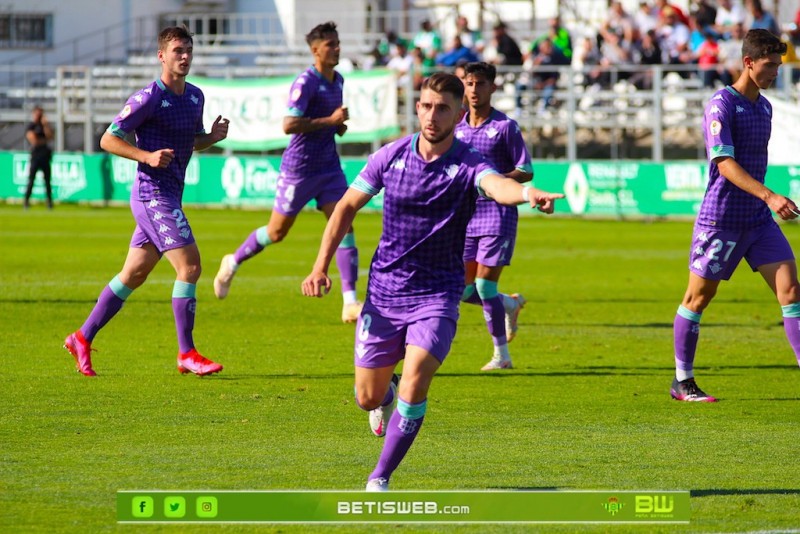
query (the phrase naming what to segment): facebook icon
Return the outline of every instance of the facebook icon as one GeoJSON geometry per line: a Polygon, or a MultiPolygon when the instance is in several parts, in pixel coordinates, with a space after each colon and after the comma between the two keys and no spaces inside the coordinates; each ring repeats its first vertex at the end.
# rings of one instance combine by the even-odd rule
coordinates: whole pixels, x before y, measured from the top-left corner
{"type": "Polygon", "coordinates": [[[137,496],[132,499],[132,507],[131,509],[133,517],[138,518],[148,518],[153,516],[154,510],[154,502],[152,497],[146,496],[137,496]]]}

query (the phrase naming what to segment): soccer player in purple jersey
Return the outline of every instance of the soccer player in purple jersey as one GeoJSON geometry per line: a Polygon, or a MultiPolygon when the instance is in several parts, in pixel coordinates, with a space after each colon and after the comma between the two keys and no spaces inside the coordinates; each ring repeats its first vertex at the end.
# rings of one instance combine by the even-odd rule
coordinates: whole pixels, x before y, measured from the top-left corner
{"type": "Polygon", "coordinates": [[[344,238],[358,210],[384,189],[383,230],[370,270],[366,300],[356,328],[355,351],[355,393],[358,406],[370,412],[370,424],[373,434],[386,437],[378,464],[368,478],[367,491],[387,491],[390,477],[405,455],[423,424],[429,388],[434,375],[447,355],[456,331],[459,304],[464,287],[463,251],[467,226],[479,195],[485,195],[506,206],[527,202],[546,213],[552,213],[555,199],[564,197],[525,186],[500,174],[478,151],[454,138],[454,130],[462,116],[463,83],[453,74],[435,73],[424,81],[416,108],[422,131],[389,144],[372,155],[329,219],[312,272],[302,283],[303,295],[321,297],[332,287],[327,271],[339,241],[344,238]],[[395,366],[404,359],[402,378],[396,385],[395,366]]]}
{"type": "Polygon", "coordinates": [[[131,196],[131,208],[136,224],[127,257],[120,273],[116,275],[102,291],[92,311],[81,328],[67,337],[64,346],[75,358],[79,372],[87,376],[95,376],[90,356],[92,343],[97,333],[121,308],[134,289],[142,285],[163,255],[173,266],[177,274],[172,293],[172,303],[179,345],[178,368],[181,373],[209,374],[221,371],[223,367],[200,355],[195,348],[193,337],[196,302],[196,284],[201,273],[200,254],[190,226],[182,208],[182,198],[186,168],[193,150],[203,150],[226,138],[229,120],[217,117],[209,133],[205,133],[202,122],[204,96],[200,89],[184,81],[192,64],[193,40],[190,33],[183,27],[168,27],[160,33],[158,41],[158,57],[162,65],[161,77],[132,96],[101,138],[101,147],[110,153],[139,162],[131,196]],[[135,132],[136,146],[131,145],[123,137],[135,132]]]}
{"type": "MultiPolygon", "coordinates": [[[[332,21],[314,27],[306,38],[314,59],[314,65],[301,74],[291,86],[287,115],[283,123],[284,132],[292,135],[289,145],[283,154],[274,207],[267,225],[254,230],[233,254],[225,255],[214,281],[214,292],[220,300],[227,296],[233,278],[241,263],[261,252],[267,246],[278,243],[286,237],[300,211],[313,199],[326,218],[330,218],[336,204],[348,188],[335,145],[335,135],[343,135],[347,128],[348,111],[343,105],[343,76],[333,69],[339,63],[340,44],[336,26],[332,21]]],[[[341,275],[343,300],[342,319],[345,323],[355,322],[362,307],[356,296],[356,284],[358,272],[358,256],[353,229],[349,228],[345,237],[336,252],[336,263],[341,275]]]]}
{"type": "Polygon", "coordinates": [[[696,383],[693,369],[701,315],[715,295],[721,281],[729,279],[742,258],[765,279],[781,305],[786,335],[800,363],[800,290],[795,259],[791,247],[772,216],[771,210],[784,220],[796,219],[798,207],[791,199],[775,193],[765,186],[768,153],[767,148],[771,132],[772,106],[759,91],[769,87],[777,78],[782,54],[786,53],[786,44],[766,30],[751,30],[745,36],[742,49],[744,71],[735,83],[718,91],[707,104],[703,120],[705,141],[709,162],[709,182],[694,228],[690,254],[688,287],[674,319],[674,336],[676,375],[671,386],[671,396],[680,401],[715,402],[715,398],[703,392],[696,383]]]}
{"type": "MultiPolygon", "coordinates": [[[[488,329],[493,341],[494,350],[493,357],[481,370],[508,369],[512,367],[508,344],[516,336],[519,312],[526,302],[520,294],[507,295],[498,292],[498,283],[504,266],[509,265],[514,250],[518,219],[517,207],[501,205],[487,198],[478,197],[476,209],[468,226],[464,257],[467,283],[461,301],[482,306],[488,329]]],[[[533,176],[531,161],[524,139],[516,122],[491,106],[491,97],[495,90],[496,68],[486,62],[476,62],[465,65],[465,98],[470,109],[456,128],[455,137],[476,149],[488,159],[500,173],[521,183],[530,181],[533,176]]]]}

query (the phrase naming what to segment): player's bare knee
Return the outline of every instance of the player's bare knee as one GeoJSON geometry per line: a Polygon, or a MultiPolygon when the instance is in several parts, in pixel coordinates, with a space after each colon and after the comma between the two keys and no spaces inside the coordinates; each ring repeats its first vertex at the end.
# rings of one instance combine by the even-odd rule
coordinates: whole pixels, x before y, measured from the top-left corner
{"type": "Polygon", "coordinates": [[[269,229],[268,232],[268,236],[272,244],[278,243],[284,240],[288,233],[288,230],[280,229],[269,229]]]}
{"type": "Polygon", "coordinates": [[[368,392],[364,391],[356,394],[356,398],[359,405],[362,409],[369,411],[379,407],[385,395],[385,392],[383,395],[379,395],[375,392],[368,392]]]}

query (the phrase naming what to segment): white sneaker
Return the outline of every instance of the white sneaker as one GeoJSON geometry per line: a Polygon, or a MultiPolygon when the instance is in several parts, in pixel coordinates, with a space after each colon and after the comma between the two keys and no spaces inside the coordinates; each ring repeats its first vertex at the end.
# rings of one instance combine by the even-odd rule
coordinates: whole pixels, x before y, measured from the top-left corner
{"type": "Polygon", "coordinates": [[[363,306],[363,302],[354,302],[356,303],[344,304],[342,310],[342,321],[345,323],[353,323],[357,321],[361,313],[363,306]]]}
{"type": "Polygon", "coordinates": [[[516,293],[509,296],[515,304],[510,310],[506,310],[505,315],[505,321],[507,342],[510,343],[516,336],[518,329],[518,319],[520,311],[525,305],[527,301],[522,295],[516,293]]]}
{"type": "Polygon", "coordinates": [[[219,270],[213,281],[214,293],[218,299],[224,299],[228,294],[232,280],[236,272],[233,266],[234,264],[234,258],[232,254],[223,256],[219,270]]]}
{"type": "Polygon", "coordinates": [[[482,371],[486,371],[502,369],[511,369],[513,366],[510,358],[503,358],[500,354],[495,354],[491,360],[485,365],[481,369],[482,371]]]}
{"type": "Polygon", "coordinates": [[[372,433],[377,437],[381,437],[385,436],[387,426],[395,408],[397,403],[397,392],[396,375],[394,375],[390,384],[390,388],[394,395],[393,402],[386,406],[381,406],[369,412],[369,422],[372,433]]]}
{"type": "Polygon", "coordinates": [[[366,492],[388,492],[388,480],[384,478],[377,478],[368,481],[366,485],[366,492]]]}

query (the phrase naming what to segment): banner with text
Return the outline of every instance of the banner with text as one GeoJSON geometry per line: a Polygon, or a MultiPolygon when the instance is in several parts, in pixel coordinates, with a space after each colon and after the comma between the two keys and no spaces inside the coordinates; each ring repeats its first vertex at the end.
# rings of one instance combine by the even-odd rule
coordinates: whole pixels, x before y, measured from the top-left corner
{"type": "Polygon", "coordinates": [[[117,520],[122,523],[390,523],[683,523],[690,521],[690,493],[685,491],[405,491],[380,494],[348,491],[140,491],[117,492],[117,520]]]}
{"type": "MultiPolygon", "coordinates": [[[[593,161],[577,163],[557,162],[534,162],[535,186],[546,190],[566,193],[566,200],[556,202],[556,213],[608,217],[660,217],[696,215],[703,197],[707,181],[707,164],[703,162],[676,162],[661,164],[629,162],[606,162],[593,161]]],[[[271,209],[274,201],[280,163],[279,156],[242,156],[196,155],[189,162],[183,199],[185,204],[240,207],[253,206],[271,209]]],[[[60,153],[54,156],[52,178],[54,198],[62,202],[127,202],[136,172],[136,163],[106,154],[89,155],[60,153]]],[[[28,178],[29,158],[28,153],[0,153],[0,165],[4,179],[0,180],[0,199],[15,200],[23,198],[28,178]]],[[[767,176],[767,185],[775,192],[800,201],[800,166],[776,166],[770,166],[767,176]]],[[[351,183],[367,161],[360,158],[342,158],[342,168],[351,183]]],[[[44,198],[44,188],[41,178],[37,178],[34,189],[34,199],[44,198]]],[[[382,206],[382,193],[370,201],[366,208],[380,210],[382,206]]],[[[527,215],[534,211],[522,206],[520,212],[527,215]]]]}
{"type": "MultiPolygon", "coordinates": [[[[294,77],[283,77],[248,79],[219,79],[191,77],[190,81],[202,89],[206,98],[203,120],[207,130],[219,114],[230,120],[228,136],[219,146],[236,150],[268,150],[287,147],[290,137],[283,132],[282,121],[286,115],[289,92],[294,77]]],[[[397,120],[397,92],[395,76],[391,71],[383,70],[348,73],[344,84],[343,103],[348,109],[350,118],[347,122],[348,129],[343,137],[336,136],[337,142],[372,142],[396,136],[400,132],[397,120]]]]}

